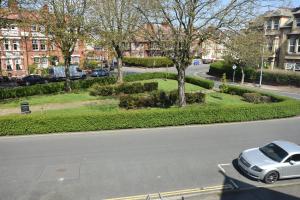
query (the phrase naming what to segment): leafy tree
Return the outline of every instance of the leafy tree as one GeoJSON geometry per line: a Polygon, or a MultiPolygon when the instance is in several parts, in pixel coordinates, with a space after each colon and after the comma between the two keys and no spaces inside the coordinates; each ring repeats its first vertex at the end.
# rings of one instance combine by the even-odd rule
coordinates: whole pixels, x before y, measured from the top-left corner
{"type": "Polygon", "coordinates": [[[195,0],[154,0],[150,1],[144,0],[143,6],[139,7],[138,10],[142,13],[147,24],[144,29],[145,31],[145,35],[151,42],[156,44],[162,52],[172,60],[176,67],[178,75],[178,86],[179,106],[181,107],[186,105],[185,91],[185,71],[191,63],[192,57],[191,53],[193,42],[199,39],[203,40],[208,38],[210,31],[207,31],[209,27],[213,27],[214,30],[229,29],[237,29],[243,26],[251,17],[257,2],[259,1],[239,0],[232,0],[228,1],[216,0],[207,0],[203,1],[195,0]]]}
{"type": "Polygon", "coordinates": [[[123,82],[123,78],[122,69],[124,52],[130,49],[130,45],[133,40],[134,36],[138,31],[139,26],[141,22],[141,17],[140,13],[136,11],[136,6],[140,4],[141,0],[92,0],[93,5],[90,18],[94,28],[93,34],[94,42],[106,46],[113,51],[117,59],[118,71],[118,75],[117,80],[119,83],[123,82]]]}

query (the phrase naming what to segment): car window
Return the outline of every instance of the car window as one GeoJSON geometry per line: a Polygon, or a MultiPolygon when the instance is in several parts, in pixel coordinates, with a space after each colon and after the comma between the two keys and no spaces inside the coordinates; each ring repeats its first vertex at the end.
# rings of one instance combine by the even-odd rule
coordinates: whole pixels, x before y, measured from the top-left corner
{"type": "Polygon", "coordinates": [[[286,151],[277,145],[273,143],[271,143],[261,148],[258,149],[265,155],[271,159],[278,162],[280,162],[289,154],[286,151]]]}
{"type": "Polygon", "coordinates": [[[292,160],[296,162],[300,162],[300,154],[296,154],[291,156],[284,162],[290,162],[292,160]]]}

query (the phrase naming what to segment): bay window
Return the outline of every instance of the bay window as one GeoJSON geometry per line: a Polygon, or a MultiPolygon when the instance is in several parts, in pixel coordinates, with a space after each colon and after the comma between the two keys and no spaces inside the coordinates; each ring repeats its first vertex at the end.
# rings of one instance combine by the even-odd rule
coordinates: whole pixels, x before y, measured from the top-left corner
{"type": "Polygon", "coordinates": [[[45,51],[47,49],[46,44],[46,40],[41,40],[40,43],[40,49],[45,51]]]}
{"type": "Polygon", "coordinates": [[[290,38],[289,41],[289,53],[296,53],[296,42],[297,42],[296,38],[290,38]]]}
{"type": "Polygon", "coordinates": [[[15,59],[15,62],[16,70],[22,70],[21,65],[21,59],[15,59]]]}

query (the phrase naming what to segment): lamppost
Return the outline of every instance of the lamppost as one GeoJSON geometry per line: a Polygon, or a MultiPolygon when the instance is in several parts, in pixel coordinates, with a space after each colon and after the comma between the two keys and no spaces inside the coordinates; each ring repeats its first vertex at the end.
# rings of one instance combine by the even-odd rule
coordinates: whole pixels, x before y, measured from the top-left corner
{"type": "Polygon", "coordinates": [[[235,64],[232,66],[233,72],[233,83],[235,83],[235,74],[237,66],[235,64]]]}

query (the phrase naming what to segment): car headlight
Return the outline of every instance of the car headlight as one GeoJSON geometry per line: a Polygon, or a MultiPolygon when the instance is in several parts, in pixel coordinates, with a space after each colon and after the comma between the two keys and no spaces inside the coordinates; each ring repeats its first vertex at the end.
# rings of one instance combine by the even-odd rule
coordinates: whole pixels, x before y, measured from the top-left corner
{"type": "Polygon", "coordinates": [[[262,169],[257,166],[253,166],[252,169],[253,170],[258,172],[262,172],[264,170],[262,169]]]}

